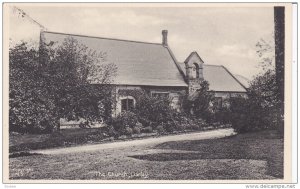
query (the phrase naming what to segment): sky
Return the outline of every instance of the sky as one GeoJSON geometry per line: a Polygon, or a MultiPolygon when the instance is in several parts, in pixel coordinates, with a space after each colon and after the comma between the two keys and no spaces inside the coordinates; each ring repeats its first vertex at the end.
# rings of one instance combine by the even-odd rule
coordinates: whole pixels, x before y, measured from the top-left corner
{"type": "MultiPolygon", "coordinates": [[[[162,39],[161,30],[168,30],[168,43],[178,61],[183,62],[191,52],[196,51],[206,64],[223,65],[229,69],[234,74],[238,74],[250,79],[261,71],[255,45],[261,39],[268,41],[274,46],[272,37],[274,32],[273,13],[273,7],[212,7],[174,7],[113,7],[59,6],[36,6],[20,5],[18,7],[35,20],[47,28],[48,31],[87,35],[112,38],[161,43],[162,39]]],[[[21,31],[25,35],[30,35],[30,31],[23,32],[30,29],[18,28],[13,31],[21,31]]]]}

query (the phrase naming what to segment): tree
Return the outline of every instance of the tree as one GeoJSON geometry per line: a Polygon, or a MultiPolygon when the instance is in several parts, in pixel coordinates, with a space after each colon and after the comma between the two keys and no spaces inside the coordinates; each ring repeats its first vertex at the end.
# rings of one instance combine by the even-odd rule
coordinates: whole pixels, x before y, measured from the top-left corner
{"type": "Polygon", "coordinates": [[[55,104],[54,104],[53,100],[48,98],[47,91],[44,87],[45,85],[39,63],[39,54],[37,50],[32,47],[29,47],[25,42],[10,48],[9,53],[9,102],[9,131],[26,132],[50,132],[55,124],[56,120],[55,104]]]}
{"type": "Polygon", "coordinates": [[[277,129],[283,135],[283,110],[281,94],[279,92],[280,84],[278,84],[278,75],[277,67],[278,66],[274,67],[274,49],[271,44],[271,43],[261,39],[256,46],[258,55],[261,59],[261,65],[263,72],[258,75],[251,81],[250,86],[248,90],[248,99],[235,99],[231,100],[231,104],[230,108],[231,114],[231,122],[233,126],[237,132],[246,132],[259,130],[264,129],[277,129]]]}
{"type": "Polygon", "coordinates": [[[209,83],[205,80],[203,80],[200,84],[200,89],[197,91],[197,95],[193,102],[194,107],[194,111],[195,115],[201,116],[209,111],[209,107],[211,106],[211,103],[213,99],[214,95],[212,92],[209,92],[209,83]]]}
{"type": "Polygon", "coordinates": [[[88,122],[98,121],[107,118],[110,114],[111,103],[110,84],[112,82],[117,70],[115,64],[106,62],[107,55],[103,52],[94,51],[82,44],[72,37],[67,37],[59,47],[55,48],[51,46],[44,50],[45,53],[49,58],[44,70],[46,77],[49,78],[47,87],[56,104],[57,110],[61,118],[65,118],[69,120],[76,120],[83,118],[88,122]]]}
{"type": "Polygon", "coordinates": [[[173,120],[173,113],[175,112],[170,105],[172,100],[168,97],[154,97],[144,91],[142,91],[137,97],[136,109],[135,110],[136,114],[140,117],[140,122],[144,124],[144,125],[148,125],[148,124],[156,127],[157,126],[161,124],[165,124],[168,122],[173,120]]]}
{"type": "Polygon", "coordinates": [[[262,39],[256,44],[258,56],[261,58],[261,66],[264,72],[259,75],[251,82],[250,91],[251,99],[260,103],[262,107],[269,114],[265,116],[269,118],[269,123],[273,124],[272,128],[277,128],[283,135],[284,123],[284,52],[285,54],[284,47],[285,34],[284,31],[284,7],[274,7],[274,33],[275,49],[269,40],[269,42],[262,39]]]}
{"type": "Polygon", "coordinates": [[[268,126],[263,126],[265,127],[274,129],[278,129],[278,130],[282,135],[283,133],[283,125],[284,119],[282,111],[282,105],[281,107],[282,102],[280,96],[278,92],[278,86],[276,78],[276,72],[273,70],[269,70],[264,73],[256,77],[251,83],[249,89],[249,97],[248,101],[250,101],[250,103],[257,104],[259,105],[259,107],[263,113],[262,112],[261,114],[256,116],[263,116],[263,119],[266,120],[264,124],[268,124],[268,126]]]}
{"type": "Polygon", "coordinates": [[[105,119],[110,115],[111,107],[110,83],[115,75],[117,70],[116,66],[112,63],[105,63],[106,54],[101,52],[92,51],[73,38],[66,38],[62,45],[56,47],[52,44],[42,44],[40,51],[30,49],[24,44],[15,47],[10,50],[10,128],[23,128],[30,133],[28,126],[36,128],[43,128],[38,130],[46,131],[41,124],[47,125],[48,131],[59,128],[59,118],[76,119],[84,118],[88,122],[105,119]]]}
{"type": "Polygon", "coordinates": [[[267,70],[264,74],[259,75],[250,83],[249,92],[250,97],[255,101],[259,101],[262,107],[265,108],[273,108],[278,106],[280,102],[280,99],[278,95],[277,90],[278,87],[276,81],[276,76],[275,71],[270,69],[271,70],[267,70]]]}
{"type": "MultiPolygon", "coordinates": [[[[256,44],[256,52],[258,56],[260,59],[260,65],[259,65],[262,69],[263,73],[270,69],[274,70],[275,52],[274,45],[274,41],[270,40],[260,39],[256,44]]],[[[274,36],[271,38],[274,39],[274,36]]]]}
{"type": "Polygon", "coordinates": [[[196,92],[191,95],[187,96],[183,101],[183,108],[188,114],[192,114],[196,116],[204,119],[208,121],[210,121],[211,120],[212,112],[211,113],[212,104],[214,96],[214,93],[211,91],[209,91],[209,83],[205,80],[204,80],[199,83],[200,87],[196,92]]]}

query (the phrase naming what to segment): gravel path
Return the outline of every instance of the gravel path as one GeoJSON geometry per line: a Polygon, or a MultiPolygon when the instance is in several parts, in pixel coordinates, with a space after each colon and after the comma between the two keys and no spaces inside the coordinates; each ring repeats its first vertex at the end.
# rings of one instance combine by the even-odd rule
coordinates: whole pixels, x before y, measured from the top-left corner
{"type": "Polygon", "coordinates": [[[71,147],[59,148],[39,150],[30,151],[33,153],[50,154],[60,154],[75,153],[95,151],[107,149],[114,149],[143,146],[153,146],[162,143],[172,141],[195,140],[211,139],[216,138],[220,138],[232,135],[236,134],[235,133],[232,128],[228,128],[224,129],[220,129],[211,131],[205,131],[194,133],[183,134],[167,136],[156,137],[152,138],[132,140],[128,141],[122,141],[100,144],[94,144],[71,147]]]}

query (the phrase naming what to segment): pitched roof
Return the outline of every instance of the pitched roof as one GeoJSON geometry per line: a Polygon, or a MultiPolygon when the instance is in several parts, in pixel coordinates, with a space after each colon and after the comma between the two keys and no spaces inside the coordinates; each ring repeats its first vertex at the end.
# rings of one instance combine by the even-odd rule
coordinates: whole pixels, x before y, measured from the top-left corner
{"type": "MultiPolygon", "coordinates": [[[[218,65],[213,65],[203,64],[203,76],[206,81],[208,81],[210,90],[224,92],[246,92],[246,89],[224,66],[218,65]]],[[[185,69],[185,64],[183,63],[179,63],[179,65],[183,68],[181,69],[185,69]]]]}
{"type": "Polygon", "coordinates": [[[178,69],[169,49],[158,43],[149,43],[133,41],[114,39],[96,37],[77,35],[49,32],[43,32],[45,42],[49,43],[50,41],[61,43],[66,37],[70,36],[76,39],[80,43],[93,50],[101,51],[107,53],[107,61],[115,64],[118,68],[118,72],[113,84],[128,85],[163,86],[187,86],[183,76],[178,69]]]}
{"type": "Polygon", "coordinates": [[[251,87],[250,86],[250,80],[247,78],[243,76],[239,75],[234,75],[236,78],[237,79],[247,88],[251,87]]]}
{"type": "Polygon", "coordinates": [[[201,62],[204,62],[196,51],[193,51],[186,59],[184,62],[187,63],[192,56],[195,55],[198,57],[201,62]]]}

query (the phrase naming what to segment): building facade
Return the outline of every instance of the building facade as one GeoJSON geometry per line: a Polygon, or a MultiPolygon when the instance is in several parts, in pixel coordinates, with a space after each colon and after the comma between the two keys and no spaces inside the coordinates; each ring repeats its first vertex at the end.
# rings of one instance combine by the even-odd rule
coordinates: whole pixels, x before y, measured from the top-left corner
{"type": "Polygon", "coordinates": [[[113,116],[117,115],[124,110],[128,110],[134,107],[136,103],[136,98],[132,95],[130,95],[130,91],[139,90],[147,91],[151,96],[162,96],[169,97],[172,101],[171,106],[175,109],[180,110],[179,103],[180,96],[185,94],[194,95],[200,87],[200,83],[203,79],[209,82],[209,90],[214,92],[215,96],[221,106],[223,100],[239,95],[246,96],[247,91],[244,85],[232,74],[224,66],[218,65],[208,65],[203,61],[197,52],[192,52],[183,63],[178,61],[168,45],[168,30],[162,30],[162,43],[150,43],[118,39],[95,37],[43,31],[41,34],[41,44],[60,44],[68,37],[72,37],[82,44],[93,50],[103,52],[107,55],[105,62],[115,64],[117,68],[117,75],[111,84],[114,86],[114,97],[116,102],[113,108],[113,116]]]}

